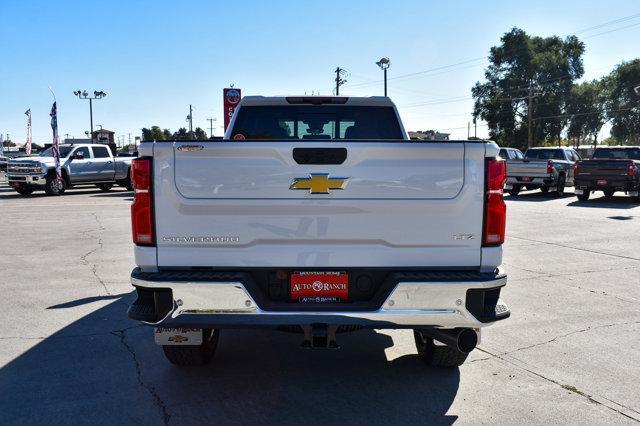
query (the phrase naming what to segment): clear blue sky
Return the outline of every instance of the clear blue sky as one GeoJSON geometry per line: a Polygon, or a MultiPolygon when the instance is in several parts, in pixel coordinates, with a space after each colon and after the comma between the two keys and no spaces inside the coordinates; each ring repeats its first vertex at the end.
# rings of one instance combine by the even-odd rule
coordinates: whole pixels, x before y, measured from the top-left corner
{"type": "MultiPolygon", "coordinates": [[[[392,59],[389,77],[412,73],[486,56],[490,47],[497,44],[501,35],[515,25],[534,35],[568,34],[640,12],[638,0],[517,2],[511,1],[474,2],[412,1],[174,1],[24,1],[4,0],[0,1],[0,133],[10,133],[12,140],[22,144],[26,135],[24,110],[33,109],[34,142],[50,142],[49,111],[52,99],[48,87],[52,86],[58,99],[60,133],[80,137],[89,127],[88,101],[79,101],[72,93],[75,89],[104,90],[109,96],[94,103],[94,122],[118,133],[137,135],[142,127],[157,125],[175,130],[184,125],[190,102],[194,107],[194,125],[209,129],[206,117],[216,117],[222,126],[222,88],[232,82],[245,94],[276,95],[318,92],[330,95],[336,65],[352,72],[341,94],[374,95],[382,93],[382,83],[362,85],[380,80],[382,73],[373,62],[385,55],[392,59]]],[[[456,137],[465,137],[471,110],[470,89],[482,76],[485,59],[442,70],[389,81],[389,94],[399,107],[408,130],[447,129],[456,137]]],[[[608,73],[616,63],[640,57],[640,17],[577,34],[586,44],[585,65],[587,79],[608,73]]],[[[486,134],[486,127],[478,127],[479,136],[486,134]]]]}

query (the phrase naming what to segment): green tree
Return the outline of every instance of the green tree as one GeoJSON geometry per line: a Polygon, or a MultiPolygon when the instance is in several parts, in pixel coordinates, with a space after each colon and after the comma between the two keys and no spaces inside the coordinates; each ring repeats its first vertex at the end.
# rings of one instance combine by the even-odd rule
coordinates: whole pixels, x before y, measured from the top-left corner
{"type": "Polygon", "coordinates": [[[176,140],[187,140],[192,139],[194,138],[190,137],[189,133],[186,128],[179,128],[177,132],[174,132],[171,138],[171,139],[176,140]]]}
{"type": "Polygon", "coordinates": [[[9,139],[3,141],[3,146],[8,147],[14,147],[17,145],[9,139]]]}
{"type": "Polygon", "coordinates": [[[574,85],[571,89],[569,100],[567,101],[565,113],[569,120],[567,132],[567,136],[574,139],[577,146],[588,137],[593,138],[594,144],[597,144],[597,138],[600,131],[606,120],[607,88],[607,78],[600,80],[595,80],[574,85]]]}
{"type": "Polygon", "coordinates": [[[194,132],[195,139],[200,140],[206,140],[207,138],[206,132],[202,129],[199,127],[197,127],[194,132]]]}
{"type": "Polygon", "coordinates": [[[472,91],[475,102],[473,115],[488,122],[490,137],[502,145],[523,148],[527,147],[528,135],[528,120],[529,104],[531,104],[533,123],[533,145],[538,145],[548,140],[558,140],[567,121],[563,113],[565,104],[569,98],[573,81],[581,77],[584,72],[582,58],[585,45],[574,36],[567,37],[563,40],[555,35],[547,38],[531,36],[521,29],[514,28],[509,32],[505,33],[501,39],[501,45],[490,48],[489,65],[485,71],[486,82],[477,82],[472,91]]]}
{"type": "Polygon", "coordinates": [[[617,139],[623,140],[627,143],[640,144],[640,96],[633,90],[640,85],[640,59],[636,59],[632,61],[620,64],[611,74],[611,89],[607,106],[607,115],[612,123],[611,135],[617,139]]]}
{"type": "Polygon", "coordinates": [[[153,126],[150,128],[142,128],[142,139],[146,141],[161,140],[166,140],[166,133],[164,133],[169,131],[166,128],[164,131],[158,126],[153,126]]]}

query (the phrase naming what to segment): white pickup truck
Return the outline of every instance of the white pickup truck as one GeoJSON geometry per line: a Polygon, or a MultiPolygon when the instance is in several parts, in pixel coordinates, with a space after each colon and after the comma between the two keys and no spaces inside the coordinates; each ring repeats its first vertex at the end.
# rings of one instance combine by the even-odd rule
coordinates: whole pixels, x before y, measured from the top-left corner
{"type": "Polygon", "coordinates": [[[460,366],[478,343],[480,328],[508,317],[511,312],[498,296],[507,279],[501,266],[506,212],[502,191],[506,178],[505,163],[493,141],[449,141],[441,143],[409,140],[393,103],[386,97],[247,97],[243,98],[222,141],[143,142],[131,167],[135,196],[131,211],[136,265],[130,277],[138,297],[127,312],[130,318],[155,326],[155,339],[171,362],[180,365],[203,364],[213,357],[221,328],[268,327],[301,332],[303,348],[336,348],[336,333],[364,328],[413,330],[419,355],[428,365],[460,366]]]}

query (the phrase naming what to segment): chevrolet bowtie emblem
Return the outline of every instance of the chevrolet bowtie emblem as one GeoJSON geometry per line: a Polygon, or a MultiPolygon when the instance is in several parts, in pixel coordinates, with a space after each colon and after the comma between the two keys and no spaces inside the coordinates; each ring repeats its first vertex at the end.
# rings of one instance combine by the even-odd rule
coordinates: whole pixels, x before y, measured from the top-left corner
{"type": "Polygon", "coordinates": [[[329,190],[343,190],[349,178],[343,177],[329,178],[329,174],[319,173],[313,173],[309,175],[309,177],[299,178],[295,178],[289,189],[304,190],[308,190],[312,194],[329,194],[329,190]]]}

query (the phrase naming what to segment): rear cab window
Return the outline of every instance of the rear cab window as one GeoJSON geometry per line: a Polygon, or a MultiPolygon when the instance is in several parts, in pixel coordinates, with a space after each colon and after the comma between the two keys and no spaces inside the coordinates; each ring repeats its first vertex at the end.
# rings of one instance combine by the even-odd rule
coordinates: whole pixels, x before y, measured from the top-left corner
{"type": "Polygon", "coordinates": [[[238,140],[345,140],[403,140],[403,135],[394,108],[383,106],[316,105],[294,105],[281,106],[244,106],[240,108],[231,135],[231,139],[238,140]]]}
{"type": "Polygon", "coordinates": [[[528,149],[525,154],[525,159],[532,160],[550,160],[548,159],[557,160],[565,160],[565,155],[563,149],[528,149]]]}
{"type": "Polygon", "coordinates": [[[640,160],[640,148],[636,147],[632,148],[598,148],[595,150],[592,159],[625,159],[640,160]]]}

